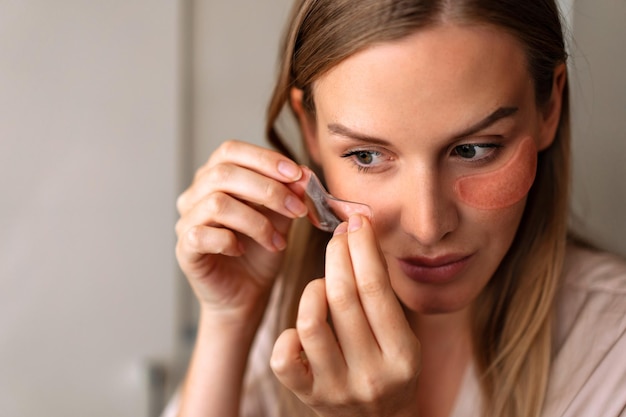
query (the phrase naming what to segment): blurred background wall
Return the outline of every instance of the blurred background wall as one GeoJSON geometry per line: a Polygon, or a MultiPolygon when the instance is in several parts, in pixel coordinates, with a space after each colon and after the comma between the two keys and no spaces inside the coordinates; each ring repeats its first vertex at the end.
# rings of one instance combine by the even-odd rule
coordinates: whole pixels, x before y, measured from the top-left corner
{"type": "Polygon", "coordinates": [[[570,47],[571,59],[570,64],[571,74],[570,87],[572,95],[574,174],[574,188],[573,209],[576,228],[602,246],[626,255],[626,81],[624,77],[626,73],[626,1],[600,0],[573,0],[573,36],[570,47]]]}
{"type": "MultiPolygon", "coordinates": [[[[159,376],[168,373],[172,387],[180,376],[193,334],[195,304],[174,262],[175,200],[195,171],[224,139],[236,138],[263,144],[263,119],[275,72],[277,42],[292,0],[90,0],[0,0],[0,275],[0,416],[155,416],[164,392],[159,376]]],[[[572,29],[571,55],[575,158],[575,211],[581,220],[576,225],[605,246],[626,255],[626,185],[626,82],[626,56],[624,51],[626,3],[617,1],[569,0],[562,2],[572,29]]]]}
{"type": "Polygon", "coordinates": [[[180,4],[175,0],[117,0],[95,1],[67,0],[0,0],[0,416],[30,416],[147,416],[150,411],[149,371],[152,361],[168,360],[174,353],[176,322],[176,267],[173,255],[175,210],[174,203],[178,189],[181,121],[180,4]]]}

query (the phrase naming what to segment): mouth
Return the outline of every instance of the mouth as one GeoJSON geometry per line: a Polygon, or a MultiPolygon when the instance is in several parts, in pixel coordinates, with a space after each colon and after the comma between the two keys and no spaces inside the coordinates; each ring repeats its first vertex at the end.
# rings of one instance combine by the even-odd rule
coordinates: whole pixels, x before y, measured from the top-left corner
{"type": "Polygon", "coordinates": [[[451,254],[435,257],[419,257],[399,258],[398,261],[400,268],[407,277],[417,282],[428,284],[445,284],[454,281],[457,276],[467,267],[473,255],[457,254],[451,254]]]}

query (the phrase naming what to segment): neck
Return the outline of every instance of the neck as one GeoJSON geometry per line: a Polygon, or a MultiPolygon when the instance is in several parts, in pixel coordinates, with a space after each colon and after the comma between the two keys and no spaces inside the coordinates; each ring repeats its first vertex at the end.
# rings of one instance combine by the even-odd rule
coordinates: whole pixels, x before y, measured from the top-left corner
{"type": "Polygon", "coordinates": [[[422,346],[422,353],[426,358],[443,354],[461,351],[472,352],[472,342],[470,309],[466,308],[456,312],[441,314],[428,314],[428,315],[410,312],[407,314],[410,325],[418,338],[422,346]]]}
{"type": "Polygon", "coordinates": [[[418,396],[420,415],[431,416],[446,416],[450,414],[454,405],[464,377],[466,369],[472,360],[473,345],[471,331],[470,308],[453,313],[432,315],[423,315],[415,313],[409,313],[408,318],[412,328],[420,341],[422,353],[422,370],[420,376],[418,396]]]}

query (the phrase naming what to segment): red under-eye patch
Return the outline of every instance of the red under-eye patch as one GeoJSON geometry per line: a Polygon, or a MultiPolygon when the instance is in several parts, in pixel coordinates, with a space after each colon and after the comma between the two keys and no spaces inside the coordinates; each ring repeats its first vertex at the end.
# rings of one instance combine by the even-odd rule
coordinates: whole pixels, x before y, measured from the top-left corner
{"type": "Polygon", "coordinates": [[[535,179],[537,163],[537,149],[533,139],[528,137],[521,140],[511,158],[502,166],[490,172],[463,176],[456,181],[454,188],[456,193],[463,202],[475,208],[489,210],[502,209],[513,205],[523,199],[529,191],[535,179]]]}

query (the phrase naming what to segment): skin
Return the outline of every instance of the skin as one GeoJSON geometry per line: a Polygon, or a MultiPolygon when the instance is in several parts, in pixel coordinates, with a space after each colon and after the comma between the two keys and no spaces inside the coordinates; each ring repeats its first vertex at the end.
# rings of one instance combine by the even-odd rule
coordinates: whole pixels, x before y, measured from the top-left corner
{"type": "Polygon", "coordinates": [[[176,250],[177,259],[199,302],[200,314],[196,344],[182,390],[180,416],[238,416],[243,377],[250,348],[269,298],[269,294],[284,255],[285,239],[291,219],[306,216],[307,210],[300,197],[286,186],[296,184],[302,177],[302,171],[298,165],[278,153],[238,141],[226,141],[219,147],[203,167],[198,170],[192,184],[176,201],[180,217],[176,225],[178,240],[176,250]]]}
{"type": "Polygon", "coordinates": [[[458,179],[454,185],[454,189],[459,199],[473,207],[486,210],[496,210],[506,208],[519,202],[527,195],[535,179],[537,160],[537,151],[535,142],[529,137],[520,141],[514,155],[502,166],[490,172],[465,176],[458,179]]]}
{"type": "MultiPolygon", "coordinates": [[[[476,182],[508,164],[528,137],[539,151],[550,145],[558,125],[565,68],[556,68],[554,93],[547,106],[537,107],[522,48],[503,31],[489,27],[446,25],[424,29],[405,39],[375,46],[350,57],[322,76],[314,85],[316,118],[302,111],[301,92],[293,90],[293,101],[311,157],[323,168],[330,191],[339,198],[366,203],[374,210],[373,222],[357,214],[338,227],[327,248],[326,276],[309,284],[302,295],[296,328],[285,331],[276,342],[270,363],[278,379],[321,416],[416,416],[448,416],[465,369],[471,359],[469,311],[473,301],[491,277],[513,239],[525,206],[525,197],[485,209],[455,190],[476,190],[476,182]],[[435,258],[442,255],[464,256],[463,267],[453,274],[426,273],[418,281],[409,277],[400,260],[408,257],[435,258]],[[458,145],[498,143],[499,148],[478,148],[479,162],[469,162],[454,152],[458,145]],[[483,122],[502,107],[517,109],[485,127],[483,122]],[[345,153],[361,151],[362,159],[345,153]],[[356,168],[366,162],[368,171],[356,168]],[[328,326],[328,315],[332,317],[333,329],[328,326]]],[[[182,394],[181,416],[237,416],[243,376],[250,348],[283,257],[291,219],[307,216],[302,193],[306,184],[301,168],[278,153],[240,142],[226,141],[197,173],[193,183],[179,198],[177,258],[200,303],[200,320],[196,345],[182,394]]]]}
{"type": "MultiPolygon", "coordinates": [[[[558,121],[564,69],[558,69],[553,100],[543,109],[536,105],[532,81],[527,71],[524,51],[514,38],[492,27],[443,25],[423,30],[401,41],[375,46],[348,58],[319,79],[314,85],[315,119],[302,110],[300,91],[292,92],[311,156],[323,168],[330,192],[337,197],[370,205],[374,214],[372,246],[378,244],[387,268],[374,283],[360,283],[359,279],[372,280],[378,258],[359,261],[360,277],[326,277],[325,294],[346,369],[338,373],[340,359],[334,358],[315,366],[305,346],[314,326],[325,327],[326,311],[321,300],[318,308],[301,313],[307,322],[276,343],[275,357],[292,355],[292,370],[286,363],[273,364],[278,377],[310,404],[318,404],[324,395],[315,391],[334,392],[332,387],[349,386],[355,403],[366,393],[377,392],[373,399],[365,395],[374,410],[384,409],[392,415],[416,408],[427,416],[446,416],[451,411],[465,368],[471,359],[470,306],[492,276],[512,242],[521,219],[536,164],[536,152],[551,145],[558,121]],[[414,390],[415,404],[399,402],[390,392],[353,381],[367,381],[384,370],[385,345],[407,352],[416,347],[415,335],[421,344],[421,370],[413,366],[416,358],[406,355],[399,358],[400,367],[412,369],[429,383],[416,387],[415,379],[407,377],[400,389],[414,390]],[[415,257],[441,263],[464,258],[462,269],[443,280],[429,268],[417,268],[425,279],[417,281],[406,275],[400,260],[415,257]],[[335,310],[332,304],[360,303],[370,331],[353,328],[356,318],[335,310]],[[387,279],[405,311],[397,314],[366,308],[366,302],[381,307],[395,302],[382,296],[387,279]],[[360,356],[372,337],[379,347],[353,367],[349,360],[350,355],[360,356]],[[492,146],[475,149],[476,157],[463,158],[457,147],[468,144],[492,146]],[[385,336],[384,344],[376,335],[378,320],[397,331],[385,336]],[[294,353],[303,347],[310,364],[299,364],[294,353]],[[382,293],[378,301],[369,299],[372,292],[382,293]],[[405,332],[407,324],[414,332],[405,332]]],[[[353,252],[349,238],[347,248],[331,241],[326,255],[332,259],[335,250],[353,252]]],[[[332,400],[316,407],[324,415],[349,415],[344,410],[333,414],[332,400]]],[[[384,386],[399,387],[392,375],[386,383],[381,375],[377,381],[384,386]]],[[[321,290],[304,294],[303,298],[321,296],[321,290]]],[[[327,349],[339,352],[331,340],[327,339],[327,349]]],[[[375,411],[368,414],[360,410],[353,415],[380,415],[375,411]]]]}

